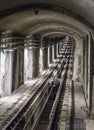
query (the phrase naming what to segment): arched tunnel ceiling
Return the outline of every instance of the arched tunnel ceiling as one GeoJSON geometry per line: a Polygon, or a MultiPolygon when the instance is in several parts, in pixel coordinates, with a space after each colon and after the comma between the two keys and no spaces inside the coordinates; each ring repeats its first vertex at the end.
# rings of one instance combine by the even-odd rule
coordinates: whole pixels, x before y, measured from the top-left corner
{"type": "Polygon", "coordinates": [[[93,16],[94,12],[94,1],[92,0],[70,0],[72,1],[68,0],[17,0],[19,1],[15,0],[7,0],[9,1],[5,0],[0,0],[0,11],[6,10],[7,9],[14,8],[18,6],[20,7],[22,5],[29,5],[33,3],[40,3],[47,4],[51,4],[55,6],[56,5],[61,6],[62,9],[63,7],[70,11],[74,12],[74,13],[78,14],[83,17],[92,24],[94,25],[94,20],[93,16]]]}
{"type": "Polygon", "coordinates": [[[94,20],[93,16],[94,12],[94,1],[92,0],[70,0],[72,1],[68,0],[17,0],[19,1],[15,0],[7,0],[9,1],[5,0],[0,0],[0,11],[2,11],[7,10],[13,8],[11,9],[15,9],[17,7],[21,9],[24,7],[26,7],[28,5],[27,9],[29,7],[33,7],[29,5],[37,3],[39,5],[40,3],[44,4],[48,6],[48,5],[52,5],[56,6],[57,9],[57,6],[61,6],[59,7],[69,10],[67,11],[72,11],[72,13],[74,13],[78,15],[83,17],[84,18],[90,23],[94,26],[94,20]]]}
{"type": "Polygon", "coordinates": [[[34,33],[38,33],[42,35],[43,36],[45,36],[54,32],[62,32],[60,33],[66,32],[66,34],[68,34],[72,35],[75,33],[81,36],[88,34],[90,32],[94,33],[93,32],[92,27],[90,30],[89,26],[86,26],[83,22],[79,21],[79,19],[83,21],[83,19],[87,21],[84,23],[88,23],[88,25],[94,25],[93,21],[93,6],[94,4],[92,0],[71,0],[71,2],[68,0],[51,0],[53,1],[47,0],[48,1],[42,0],[18,0],[20,1],[12,0],[14,1],[10,0],[7,3],[7,0],[0,0],[0,14],[2,14],[0,17],[0,30],[3,31],[9,30],[12,31],[17,31],[25,34],[26,35],[31,35],[34,33]],[[37,16],[34,11],[35,10],[38,9],[39,11],[37,16]],[[68,15],[65,14],[64,11],[68,13],[70,14],[68,15]],[[42,5],[45,9],[43,11],[43,7],[41,10],[42,5]],[[52,6],[52,10],[51,8],[52,6]],[[72,16],[73,14],[73,18],[72,16]]]}
{"type": "Polygon", "coordinates": [[[64,31],[68,32],[72,34],[77,33],[79,35],[84,35],[84,33],[80,30],[77,28],[69,26],[71,25],[62,24],[58,23],[60,24],[57,23],[52,22],[48,23],[44,24],[46,23],[43,24],[39,24],[36,26],[35,26],[28,30],[29,34],[32,35],[34,33],[40,33],[38,34],[43,35],[49,32],[53,31],[56,32],[54,31],[58,31],[62,32],[60,31],[64,32],[64,31]]]}
{"type": "Polygon", "coordinates": [[[68,35],[68,36],[73,37],[73,35],[68,32],[62,31],[64,32],[60,31],[62,32],[58,31],[53,31],[49,32],[43,35],[43,37],[50,37],[51,38],[56,37],[60,37],[68,35]]]}
{"type": "Polygon", "coordinates": [[[61,32],[65,31],[73,34],[74,33],[78,33],[76,34],[83,35],[89,33],[89,31],[91,31],[88,27],[83,24],[75,19],[66,15],[58,13],[58,12],[44,10],[40,10],[37,16],[34,12],[35,11],[29,10],[28,11],[24,11],[13,14],[3,18],[3,19],[0,20],[0,30],[4,31],[8,30],[12,31],[16,31],[21,32],[27,35],[29,35],[33,33],[41,33],[39,34],[43,35],[54,30],[55,31],[63,31],[61,32]]]}

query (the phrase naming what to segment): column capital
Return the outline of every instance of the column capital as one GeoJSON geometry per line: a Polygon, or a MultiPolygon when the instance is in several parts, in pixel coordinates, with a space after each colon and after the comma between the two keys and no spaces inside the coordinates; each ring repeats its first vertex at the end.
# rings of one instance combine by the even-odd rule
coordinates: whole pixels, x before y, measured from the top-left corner
{"type": "Polygon", "coordinates": [[[42,39],[41,46],[44,47],[48,47],[49,43],[49,38],[47,37],[43,37],[42,39]]]}
{"type": "Polygon", "coordinates": [[[23,34],[16,32],[8,31],[4,31],[6,32],[1,32],[0,41],[1,41],[0,48],[3,49],[9,49],[14,48],[19,46],[23,46],[24,45],[24,41],[25,37],[23,34]]]}
{"type": "Polygon", "coordinates": [[[39,34],[34,34],[31,36],[27,36],[26,39],[26,44],[27,46],[36,47],[40,47],[41,39],[41,35],[39,34]]]}
{"type": "Polygon", "coordinates": [[[52,46],[54,43],[54,38],[50,38],[49,41],[49,46],[52,46]]]}

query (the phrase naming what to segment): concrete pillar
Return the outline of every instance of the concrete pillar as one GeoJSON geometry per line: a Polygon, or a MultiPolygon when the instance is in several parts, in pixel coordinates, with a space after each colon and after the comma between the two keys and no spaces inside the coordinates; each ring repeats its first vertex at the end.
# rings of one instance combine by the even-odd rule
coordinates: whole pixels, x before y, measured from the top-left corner
{"type": "Polygon", "coordinates": [[[58,47],[58,53],[60,56],[60,49],[61,49],[60,45],[60,41],[59,40],[58,47]]]}
{"type": "Polygon", "coordinates": [[[94,42],[91,34],[87,35],[87,36],[84,41],[85,42],[84,45],[84,86],[85,84],[84,90],[87,103],[88,107],[88,112],[89,110],[90,117],[94,119],[94,57],[93,59],[94,55],[94,42]]]}
{"type": "Polygon", "coordinates": [[[91,37],[92,36],[88,35],[88,80],[87,93],[88,98],[87,101],[89,109],[90,112],[92,108],[92,103],[91,105],[92,101],[91,102],[92,98],[91,92],[92,90],[92,74],[91,70],[92,64],[91,59],[91,55],[92,51],[91,53],[92,50],[92,46],[91,37]]]}
{"type": "Polygon", "coordinates": [[[28,52],[29,54],[29,49],[30,48],[26,47],[24,49],[24,82],[28,80],[28,73],[29,69],[28,66],[29,62],[29,58],[27,57],[29,57],[28,52]]]}
{"type": "Polygon", "coordinates": [[[56,46],[56,44],[53,44],[52,47],[52,60],[54,63],[57,57],[56,46]]]}
{"type": "Polygon", "coordinates": [[[40,75],[43,71],[43,63],[42,65],[43,61],[43,53],[42,48],[40,48],[39,57],[39,73],[40,75]]]}
{"type": "Polygon", "coordinates": [[[1,54],[1,70],[2,70],[1,74],[0,78],[1,76],[1,89],[3,85],[3,95],[6,96],[4,95],[9,95],[15,90],[20,87],[23,83],[23,58],[24,60],[23,56],[24,56],[22,47],[24,44],[24,37],[21,35],[13,32],[5,31],[7,32],[3,32],[1,38],[2,46],[3,46],[1,54]]]}
{"type": "Polygon", "coordinates": [[[57,52],[57,58],[59,54],[59,43],[57,43],[57,48],[56,46],[57,52]]]}
{"type": "Polygon", "coordinates": [[[24,77],[24,79],[25,81],[30,80],[35,77],[38,76],[39,71],[38,73],[39,61],[39,48],[30,47],[26,47],[28,48],[25,48],[24,59],[24,65],[25,63],[24,70],[24,74],[25,72],[24,77]]]}
{"type": "Polygon", "coordinates": [[[58,49],[57,54],[58,55],[60,55],[60,52],[63,47],[63,38],[59,38],[58,40],[57,38],[57,51],[58,49]]]}
{"type": "Polygon", "coordinates": [[[48,49],[48,64],[52,64],[52,46],[49,46],[48,49]]]}
{"type": "Polygon", "coordinates": [[[44,70],[48,68],[48,48],[47,47],[43,49],[42,50],[43,54],[43,58],[42,63],[43,61],[42,66],[43,67],[42,70],[44,70]]]}
{"type": "Polygon", "coordinates": [[[54,58],[56,61],[57,57],[57,47],[58,39],[56,38],[54,38],[54,58]]]}
{"type": "Polygon", "coordinates": [[[52,60],[54,63],[54,43],[52,46],[52,60]]]}
{"type": "Polygon", "coordinates": [[[39,48],[32,48],[32,60],[33,58],[32,63],[32,68],[31,66],[32,70],[32,78],[34,78],[38,76],[39,72],[39,48]]]}
{"type": "Polygon", "coordinates": [[[38,76],[39,72],[39,61],[40,47],[40,35],[36,34],[35,33],[32,37],[28,38],[27,43],[28,48],[27,46],[24,51],[25,51],[24,54],[24,64],[25,62],[24,71],[25,73],[24,78],[25,82],[27,80],[29,80],[38,76]]]}
{"type": "Polygon", "coordinates": [[[24,83],[24,48],[20,48],[19,51],[19,64],[20,62],[19,67],[19,85],[25,84],[24,83]]]}
{"type": "Polygon", "coordinates": [[[84,79],[83,79],[84,81],[83,86],[86,100],[88,97],[88,90],[87,92],[88,88],[88,37],[87,36],[83,38],[83,75],[84,79]]]}
{"type": "Polygon", "coordinates": [[[24,71],[25,72],[24,79],[25,81],[29,80],[38,76],[39,72],[39,48],[29,47],[30,48],[25,48],[25,52],[24,61],[25,65],[24,68],[25,66],[24,71]]]}
{"type": "MultiPolygon", "coordinates": [[[[1,46],[0,48],[0,82],[1,80],[1,46]]],[[[3,92],[1,85],[1,81],[0,83],[0,98],[2,96],[3,92]]]]}
{"type": "Polygon", "coordinates": [[[12,52],[11,52],[7,50],[8,46],[7,43],[7,39],[5,39],[9,36],[5,33],[2,33],[1,38],[1,45],[0,60],[1,60],[0,65],[0,71],[1,69],[0,76],[0,84],[1,96],[7,96],[11,94],[12,90],[12,69],[13,71],[12,67],[13,59],[12,52]]]}
{"type": "Polygon", "coordinates": [[[56,50],[57,44],[55,42],[54,47],[54,59],[57,59],[57,48],[56,50]]]}
{"type": "Polygon", "coordinates": [[[74,83],[79,84],[77,85],[82,85],[83,83],[83,38],[82,38],[77,35],[74,36],[75,41],[74,48],[74,58],[73,71],[73,79],[74,83]]]}
{"type": "Polygon", "coordinates": [[[91,34],[88,36],[88,91],[87,89],[88,93],[88,104],[90,115],[90,117],[94,119],[94,58],[93,60],[94,54],[94,42],[92,37],[91,34]]]}
{"type": "Polygon", "coordinates": [[[19,88],[24,82],[24,52],[23,48],[18,48],[14,50],[13,53],[13,80],[12,87],[13,85],[12,90],[13,91],[19,88]]]}
{"type": "Polygon", "coordinates": [[[13,61],[13,57],[12,52],[4,52],[4,50],[2,50],[1,53],[1,60],[0,58],[1,62],[0,69],[1,69],[0,76],[0,87],[1,93],[0,91],[0,96],[7,96],[11,94],[12,92],[12,72],[13,68],[12,70],[13,66],[12,65],[13,61]]]}
{"type": "Polygon", "coordinates": [[[42,71],[48,68],[48,46],[49,38],[48,37],[44,37],[42,40],[42,71]]]}
{"type": "Polygon", "coordinates": [[[51,59],[53,63],[54,61],[54,38],[50,38],[51,52],[50,50],[51,54],[51,59]]]}
{"type": "Polygon", "coordinates": [[[61,50],[63,46],[63,45],[62,41],[60,41],[59,44],[59,54],[61,50]]]}

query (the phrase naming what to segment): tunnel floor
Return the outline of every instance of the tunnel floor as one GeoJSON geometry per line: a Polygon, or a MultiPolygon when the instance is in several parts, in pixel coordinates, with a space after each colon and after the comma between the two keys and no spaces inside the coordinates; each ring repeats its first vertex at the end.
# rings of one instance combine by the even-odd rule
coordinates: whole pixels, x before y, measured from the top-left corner
{"type": "Polygon", "coordinates": [[[88,116],[87,109],[83,93],[82,86],[78,85],[80,84],[75,84],[70,88],[69,92],[69,96],[68,107],[68,111],[66,117],[67,118],[66,121],[65,126],[65,130],[86,130],[86,125],[85,120],[88,116]]]}
{"type": "MultiPolygon", "coordinates": [[[[72,84],[74,85],[70,85],[71,83],[70,81],[66,81],[65,86],[65,90],[64,94],[62,93],[64,95],[60,103],[61,103],[61,108],[60,110],[59,121],[55,123],[58,124],[58,128],[54,130],[94,130],[93,126],[94,124],[94,120],[90,120],[88,117],[87,109],[85,100],[82,87],[79,83],[76,82],[72,84]]],[[[8,97],[4,98],[1,98],[0,103],[0,122],[2,125],[2,121],[5,120],[6,120],[6,113],[8,117],[19,105],[16,104],[18,103],[14,103],[19,99],[19,104],[23,105],[26,98],[25,99],[25,95],[27,97],[29,91],[30,93],[31,86],[33,86],[36,82],[36,80],[38,84],[41,80],[40,81],[41,76],[39,79],[37,78],[32,82],[30,81],[26,83],[25,87],[20,88],[20,90],[16,92],[12,95],[8,97]],[[21,96],[24,94],[24,97],[21,96]],[[25,91],[26,93],[26,94],[24,93],[25,91]],[[23,100],[23,104],[22,102],[23,100]]],[[[41,129],[38,126],[38,130],[47,130],[44,128],[48,126],[45,126],[45,122],[41,122],[41,120],[39,121],[41,128],[41,129]],[[44,126],[41,124],[44,123],[44,126]]],[[[49,107],[52,106],[52,102],[48,102],[49,107]]],[[[47,112],[45,108],[44,111],[44,112],[49,113],[49,111],[47,112]]],[[[50,69],[48,72],[49,73],[50,69]]],[[[47,113],[46,115],[48,116],[47,113]]]]}
{"type": "Polygon", "coordinates": [[[37,85],[41,84],[41,83],[50,72],[52,71],[53,67],[55,67],[55,65],[52,65],[48,70],[43,73],[42,74],[42,75],[38,77],[28,81],[17,90],[11,95],[9,96],[3,97],[5,98],[0,98],[0,130],[2,130],[3,126],[6,126],[8,122],[12,121],[11,120],[14,116],[14,114],[15,116],[18,110],[19,112],[19,108],[22,109],[20,108],[24,106],[24,105],[36,89],[38,87],[37,85]]]}
{"type": "MultiPolygon", "coordinates": [[[[74,83],[74,85],[70,85],[70,83],[66,82],[65,88],[65,92],[63,97],[60,102],[61,107],[60,110],[59,121],[55,122],[55,125],[58,124],[58,126],[52,129],[55,130],[93,130],[93,120],[88,119],[88,114],[85,100],[83,92],[83,90],[82,86],[78,83],[74,83]]],[[[36,130],[46,130],[47,128],[48,121],[49,111],[47,112],[48,109],[46,109],[47,107],[46,107],[43,112],[37,127],[36,130]],[[46,117],[45,118],[45,119],[42,118],[43,116],[48,116],[46,117]],[[47,118],[47,122],[45,122],[46,120],[47,118]]],[[[48,107],[49,107],[49,101],[48,103],[48,107]]],[[[63,96],[63,93],[62,94],[63,96]]],[[[50,105],[51,107],[51,104],[50,105]]]]}
{"type": "Polygon", "coordinates": [[[58,130],[92,130],[94,129],[93,126],[94,121],[89,119],[88,117],[88,113],[85,100],[83,92],[83,89],[81,85],[80,84],[76,82],[77,83],[72,84],[74,85],[67,84],[66,87],[64,97],[62,101],[62,107],[60,115],[60,118],[58,124],[58,130]]]}

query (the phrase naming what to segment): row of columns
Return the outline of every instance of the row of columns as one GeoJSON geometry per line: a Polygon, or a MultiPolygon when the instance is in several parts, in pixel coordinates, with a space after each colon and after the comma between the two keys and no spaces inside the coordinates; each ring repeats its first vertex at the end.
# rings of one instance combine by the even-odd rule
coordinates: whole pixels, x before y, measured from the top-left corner
{"type": "Polygon", "coordinates": [[[4,32],[6,33],[2,33],[1,37],[0,50],[0,57],[1,55],[0,60],[0,96],[4,96],[9,95],[21,85],[24,83],[24,77],[23,75],[24,71],[23,67],[24,61],[24,55],[23,57],[24,51],[22,47],[20,47],[22,43],[23,45],[24,43],[24,37],[23,39],[22,35],[14,34],[16,33],[10,34],[12,33],[8,33],[4,32]],[[14,46],[13,44],[14,42],[14,46]]]}
{"type": "Polygon", "coordinates": [[[37,34],[36,34],[31,37],[25,39],[23,35],[20,35],[16,33],[4,32],[6,33],[2,33],[1,37],[0,50],[0,96],[4,96],[9,95],[14,91],[20,87],[26,81],[36,77],[49,67],[49,64],[53,64],[52,63],[57,57],[57,43],[53,43],[56,41],[49,41],[48,37],[41,40],[41,36],[37,34]]]}
{"type": "Polygon", "coordinates": [[[84,90],[86,102],[87,102],[88,110],[90,117],[94,119],[94,58],[93,60],[94,54],[94,42],[91,34],[87,35],[86,34],[86,38],[85,36],[83,40],[84,42],[82,43],[84,43],[83,47],[84,59],[83,68],[84,66],[83,70],[84,74],[83,72],[84,79],[83,82],[84,80],[84,90]]]}
{"type": "MultiPolygon", "coordinates": [[[[45,39],[43,39],[42,43],[40,43],[41,39],[42,38],[38,37],[39,39],[36,38],[35,40],[34,37],[29,39],[28,40],[27,42],[33,46],[31,47],[32,46],[28,46],[25,48],[25,52],[24,55],[26,63],[25,64],[25,81],[36,77],[49,67],[49,63],[50,64],[54,61],[52,57],[53,57],[54,54],[52,49],[52,45],[49,44],[51,43],[47,43],[49,42],[47,38],[45,39]],[[50,45],[49,47],[48,44],[50,45]]],[[[57,51],[56,49],[55,51],[57,51]]]]}

